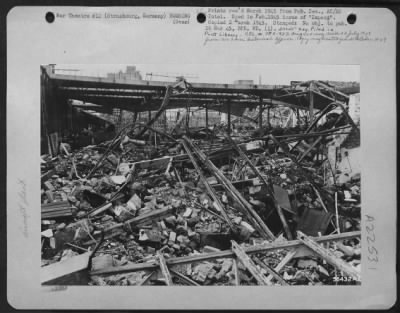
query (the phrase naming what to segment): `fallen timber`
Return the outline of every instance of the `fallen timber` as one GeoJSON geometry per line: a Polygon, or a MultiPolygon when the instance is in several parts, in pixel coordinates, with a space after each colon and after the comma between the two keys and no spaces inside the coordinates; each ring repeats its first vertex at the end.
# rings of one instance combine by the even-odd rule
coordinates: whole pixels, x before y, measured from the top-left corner
{"type": "MultiPolygon", "coordinates": [[[[340,104],[346,109],[359,127],[358,97],[351,98],[337,92],[327,83],[295,82],[279,91],[276,86],[266,92],[255,86],[219,86],[217,90],[201,91],[186,83],[184,77],[177,77],[177,81],[159,84],[156,91],[152,82],[139,83],[145,90],[132,90],[133,82],[120,91],[118,85],[108,90],[102,81],[94,80],[85,92],[83,101],[105,96],[99,104],[78,107],[84,110],[99,109],[100,122],[92,115],[87,129],[85,123],[71,124],[71,133],[53,134],[52,126],[43,133],[49,141],[40,162],[42,176],[41,193],[42,210],[41,233],[42,267],[49,271],[61,262],[78,260],[82,254],[93,252],[88,267],[71,276],[85,275],[87,285],[198,285],[207,286],[272,285],[354,285],[361,267],[362,243],[359,238],[319,241],[336,233],[342,238],[361,228],[361,180],[355,150],[359,148],[358,135],[340,104]],[[63,201],[69,202],[58,214],[71,209],[73,215],[56,218],[53,209],[63,201]],[[129,270],[124,274],[93,274],[118,269],[129,270]],[[344,274],[355,279],[338,282],[336,276],[344,274]],[[118,101],[109,101],[111,93],[118,96],[118,101]],[[295,239],[298,230],[307,235],[295,239]],[[242,119],[252,118],[256,125],[242,119]],[[94,252],[91,246],[95,244],[99,249],[94,252]],[[332,162],[336,154],[334,169],[332,162]]],[[[57,86],[65,97],[82,93],[77,86],[69,86],[70,82],[63,82],[64,86],[57,86]]],[[[76,269],[67,267],[63,274],[76,269]]]]}
{"type": "Polygon", "coordinates": [[[354,279],[354,280],[359,281],[360,279],[360,273],[355,269],[344,261],[336,257],[332,252],[318,244],[312,239],[302,233],[302,232],[298,231],[298,237],[301,242],[311,250],[315,252],[325,260],[354,279]]]}
{"type": "Polygon", "coordinates": [[[254,262],[252,260],[246,253],[240,245],[239,245],[234,241],[232,241],[232,250],[236,256],[236,257],[250,272],[257,281],[259,285],[267,285],[271,284],[267,281],[267,279],[256,266],[254,262]]]}
{"type": "Polygon", "coordinates": [[[194,157],[187,144],[183,141],[182,142],[182,143],[188,155],[199,175],[209,194],[210,194],[217,205],[219,210],[222,214],[225,220],[231,229],[233,230],[233,225],[227,214],[224,209],[224,205],[223,205],[213,189],[210,185],[207,180],[202,173],[200,168],[197,163],[194,157]]]}
{"type": "Polygon", "coordinates": [[[47,204],[42,204],[41,209],[41,219],[68,217],[69,217],[73,215],[73,209],[71,206],[68,201],[64,201],[60,202],[55,202],[47,204]]]}
{"type": "Polygon", "coordinates": [[[240,204],[247,217],[251,219],[252,223],[264,238],[274,240],[275,236],[247,201],[237,190],[233,185],[222,173],[211,161],[209,161],[205,154],[193,144],[191,140],[185,136],[183,136],[183,140],[187,142],[195,152],[199,158],[205,165],[209,170],[213,172],[216,177],[224,187],[225,189],[232,197],[239,204],[240,204]]]}
{"type": "MultiPolygon", "coordinates": [[[[266,264],[256,257],[254,257],[255,263],[265,270],[272,276],[282,285],[288,285],[288,283],[284,280],[282,276],[278,274],[275,270],[271,268],[266,264]]],[[[265,284],[270,285],[271,280],[267,277],[266,276],[265,283],[265,284]]]]}
{"type": "MultiPolygon", "coordinates": [[[[166,208],[147,213],[130,219],[124,222],[118,223],[103,230],[106,235],[106,239],[111,238],[115,235],[115,236],[120,234],[115,231],[124,227],[130,228],[136,226],[142,225],[147,223],[151,223],[152,221],[161,219],[171,214],[174,208],[166,208]]],[[[97,242],[93,239],[82,244],[86,245],[84,246],[91,245],[97,242]]],[[[101,236],[101,232],[93,235],[95,238],[101,236]]]]}
{"type": "Polygon", "coordinates": [[[254,173],[255,174],[256,174],[266,187],[273,199],[275,207],[278,213],[280,218],[287,237],[289,240],[293,239],[293,238],[286,220],[281,208],[276,199],[273,188],[271,186],[266,180],[264,177],[247,156],[236,144],[229,136],[225,136],[242,159],[244,159],[246,163],[250,166],[254,173]]]}
{"type": "MultiPolygon", "coordinates": [[[[223,258],[231,258],[236,255],[230,250],[221,251],[189,256],[171,258],[166,260],[166,264],[170,267],[171,266],[218,259],[223,258]]],[[[159,267],[159,262],[149,262],[147,263],[140,263],[132,265],[113,267],[90,272],[91,275],[107,275],[124,273],[147,270],[153,270],[159,267]]],[[[292,241],[274,243],[262,244],[249,247],[243,248],[246,254],[262,253],[264,252],[282,249],[288,249],[300,247],[304,243],[300,240],[290,240],[292,241]]],[[[339,234],[316,237],[312,237],[313,240],[318,243],[322,243],[340,241],[360,237],[362,232],[356,231],[354,232],[350,232],[339,234]]]]}
{"type": "Polygon", "coordinates": [[[159,261],[160,267],[167,285],[169,285],[167,286],[173,285],[172,279],[164,257],[159,251],[157,254],[159,261]]]}

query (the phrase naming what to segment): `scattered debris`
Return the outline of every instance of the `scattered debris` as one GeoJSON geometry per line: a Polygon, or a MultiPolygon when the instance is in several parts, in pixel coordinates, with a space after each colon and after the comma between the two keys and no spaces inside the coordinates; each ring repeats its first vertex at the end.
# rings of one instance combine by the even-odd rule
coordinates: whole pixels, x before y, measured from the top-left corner
{"type": "MultiPolygon", "coordinates": [[[[89,273],[87,285],[277,285],[360,284],[360,218],[361,204],[360,177],[356,175],[342,184],[337,183],[335,173],[329,175],[326,145],[339,136],[348,136],[342,131],[358,128],[347,114],[336,116],[336,122],[332,122],[332,117],[322,126],[316,122],[331,110],[322,109],[311,124],[301,129],[262,129],[257,133],[244,131],[234,136],[223,127],[188,132],[183,136],[176,127],[166,135],[153,127],[165,110],[172,95],[186,90],[191,87],[184,80],[168,87],[158,112],[145,123],[133,123],[124,128],[111,140],[75,149],[63,142],[58,156],[41,155],[42,184],[41,197],[42,284],[57,283],[63,276],[82,271],[89,273]],[[347,118],[347,123],[340,123],[340,116],[347,118]]],[[[327,107],[341,109],[343,104],[335,102],[327,107]]],[[[318,85],[334,93],[334,89],[324,85],[318,85]]]]}

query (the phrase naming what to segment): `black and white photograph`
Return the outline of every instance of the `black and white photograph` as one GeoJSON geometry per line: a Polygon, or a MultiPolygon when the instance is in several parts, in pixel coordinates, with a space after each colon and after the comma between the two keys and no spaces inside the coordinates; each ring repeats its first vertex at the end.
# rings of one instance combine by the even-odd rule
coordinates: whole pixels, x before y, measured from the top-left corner
{"type": "Polygon", "coordinates": [[[294,285],[356,285],[361,283],[361,243],[360,236],[361,200],[360,135],[360,89],[358,66],[330,67],[311,66],[307,74],[288,64],[283,74],[275,75],[270,66],[189,66],[194,72],[185,73],[186,65],[159,66],[177,71],[152,71],[158,66],[138,65],[117,66],[52,64],[41,66],[41,282],[45,285],[111,285],[126,286],[167,285],[203,286],[294,285]],[[297,77],[318,75],[322,78],[299,81],[297,77]],[[327,77],[344,77],[342,81],[321,79],[327,77]],[[277,84],[263,84],[275,80],[277,84]]]}

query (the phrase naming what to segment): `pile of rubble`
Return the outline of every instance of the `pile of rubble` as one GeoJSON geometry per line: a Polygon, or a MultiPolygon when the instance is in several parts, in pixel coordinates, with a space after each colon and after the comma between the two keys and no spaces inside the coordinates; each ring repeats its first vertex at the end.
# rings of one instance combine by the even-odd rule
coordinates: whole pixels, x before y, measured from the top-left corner
{"type": "Polygon", "coordinates": [[[328,185],[318,169],[305,161],[299,164],[283,147],[269,152],[263,142],[236,143],[230,138],[217,138],[212,148],[206,140],[192,140],[186,137],[176,140],[172,138],[159,142],[157,147],[147,145],[124,134],[113,140],[97,146],[88,146],[73,152],[63,143],[60,155],[52,158],[48,155],[42,156],[42,246],[42,284],[131,285],[302,285],[357,284],[360,279],[360,181],[359,177],[341,186],[328,185]],[[69,274],[81,273],[78,280],[69,274]]]}

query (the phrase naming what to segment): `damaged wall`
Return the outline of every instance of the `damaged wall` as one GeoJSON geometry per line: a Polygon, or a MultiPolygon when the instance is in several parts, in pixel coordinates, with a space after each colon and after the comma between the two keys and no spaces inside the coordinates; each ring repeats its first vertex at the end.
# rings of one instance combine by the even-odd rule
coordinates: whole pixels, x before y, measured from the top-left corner
{"type": "Polygon", "coordinates": [[[349,96],[349,114],[351,118],[352,118],[356,125],[359,125],[360,123],[360,93],[356,93],[358,94],[353,94],[349,96]]]}
{"type": "MultiPolygon", "coordinates": [[[[359,176],[361,172],[361,157],[360,136],[357,131],[352,130],[350,134],[346,135],[340,135],[336,136],[335,140],[328,145],[328,160],[336,172],[336,182],[340,184],[346,183],[353,178],[359,176]]],[[[360,124],[360,94],[350,95],[349,104],[349,114],[357,126],[360,124]]],[[[329,179],[333,184],[333,178],[329,179]]]]}
{"type": "Polygon", "coordinates": [[[341,148],[340,153],[340,160],[337,164],[337,172],[338,174],[337,179],[337,183],[342,184],[357,176],[361,174],[361,147],[357,147],[351,149],[341,148]]]}

